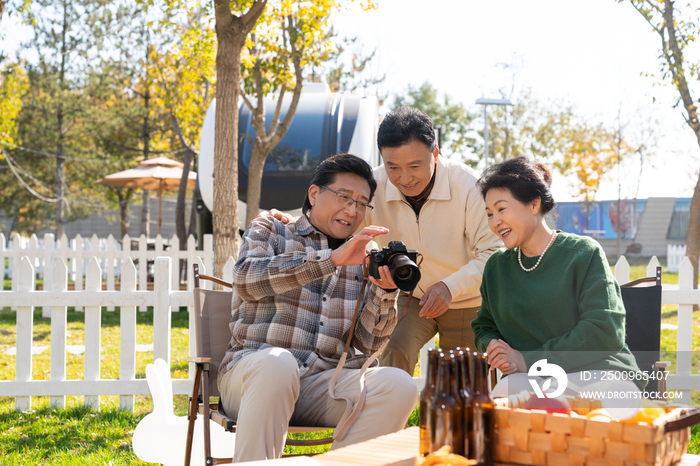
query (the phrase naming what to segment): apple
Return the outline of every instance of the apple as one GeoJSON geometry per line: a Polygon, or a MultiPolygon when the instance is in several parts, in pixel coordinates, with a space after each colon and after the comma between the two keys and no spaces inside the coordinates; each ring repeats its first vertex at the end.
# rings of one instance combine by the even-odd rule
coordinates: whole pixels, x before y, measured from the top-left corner
{"type": "Polygon", "coordinates": [[[571,414],[571,409],[567,400],[563,398],[540,398],[536,396],[531,396],[522,407],[524,409],[536,409],[543,410],[549,413],[554,413],[571,414]]]}

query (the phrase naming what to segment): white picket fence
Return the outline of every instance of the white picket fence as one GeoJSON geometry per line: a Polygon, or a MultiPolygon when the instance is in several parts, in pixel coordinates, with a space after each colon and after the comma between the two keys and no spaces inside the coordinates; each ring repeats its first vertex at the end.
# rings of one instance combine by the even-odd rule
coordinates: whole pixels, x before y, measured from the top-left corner
{"type": "MultiPolygon", "coordinates": [[[[128,256],[122,265],[121,286],[120,291],[102,290],[101,281],[102,272],[97,258],[92,258],[86,269],[87,277],[84,290],[67,291],[68,269],[63,258],[54,260],[52,289],[35,290],[35,271],[28,257],[23,257],[15,271],[17,278],[17,290],[0,291],[0,302],[5,306],[15,306],[17,310],[16,361],[15,380],[0,380],[0,396],[15,397],[15,408],[19,410],[31,409],[31,396],[50,396],[50,406],[65,407],[65,395],[84,395],[86,405],[99,409],[101,395],[120,395],[120,408],[133,410],[135,395],[149,395],[146,379],[135,379],[136,337],[136,307],[153,306],[153,357],[170,362],[171,344],[171,308],[194,305],[192,291],[183,291],[172,287],[172,260],[168,257],[155,258],[153,291],[137,290],[136,267],[128,256]],[[120,362],[119,379],[109,380],[100,378],[101,332],[101,312],[103,306],[120,306],[120,362]],[[51,306],[51,351],[50,380],[32,380],[33,311],[35,306],[51,306]],[[66,380],[67,322],[67,307],[85,306],[85,339],[84,378],[79,380],[66,380]]],[[[173,379],[174,394],[191,394],[192,383],[190,379],[173,379]]],[[[232,281],[233,258],[229,258],[225,268],[224,280],[232,281]]],[[[193,332],[189,342],[190,355],[194,353],[196,343],[193,332]]],[[[204,274],[206,270],[201,258],[195,258],[204,274]]],[[[194,313],[190,313],[190,328],[194,328],[194,313]]],[[[190,367],[190,378],[195,371],[190,367]]]]}
{"type": "MultiPolygon", "coordinates": [[[[0,291],[0,303],[4,306],[15,306],[17,311],[16,360],[15,380],[0,380],[0,396],[15,397],[16,409],[25,410],[31,408],[31,396],[50,396],[51,406],[65,406],[65,395],[85,395],[85,404],[98,408],[100,395],[120,395],[120,408],[133,409],[134,395],[149,395],[146,380],[135,378],[136,333],[136,308],[150,306],[154,308],[153,339],[153,357],[170,362],[171,323],[171,308],[193,305],[192,293],[172,286],[173,260],[169,257],[155,257],[154,290],[137,289],[136,267],[128,256],[122,264],[121,287],[119,291],[101,289],[102,270],[97,257],[91,259],[87,269],[85,289],[67,292],[68,268],[63,257],[56,257],[51,275],[51,286],[39,291],[35,290],[35,270],[30,259],[24,256],[13,274],[18,289],[10,291],[0,291]],[[101,345],[100,337],[101,307],[120,306],[120,379],[106,380],[100,378],[100,363],[101,345]],[[51,324],[51,365],[50,380],[32,380],[33,310],[35,306],[52,307],[51,324]],[[67,307],[85,307],[85,376],[79,380],[66,380],[67,307]]],[[[678,320],[677,359],[674,374],[668,376],[667,387],[682,392],[682,401],[689,403],[691,390],[700,389],[700,374],[692,374],[692,341],[693,333],[692,310],[693,304],[700,304],[700,291],[692,288],[692,266],[686,257],[679,268],[679,285],[664,285],[662,299],[663,304],[678,304],[678,320]]],[[[173,379],[173,393],[186,394],[191,392],[193,369],[190,365],[189,379],[173,379]]],[[[629,282],[629,264],[622,256],[615,266],[615,278],[621,283],[629,282]]],[[[233,259],[229,258],[225,268],[224,280],[232,281],[233,259]]],[[[414,380],[420,389],[426,380],[425,365],[421,363],[421,375],[414,380]]],[[[653,276],[658,262],[654,256],[647,267],[647,276],[653,276]]],[[[433,346],[431,341],[421,352],[421,361],[427,361],[427,349],[433,346]]],[[[200,257],[195,257],[204,274],[207,269],[200,257]]],[[[190,354],[194,354],[195,342],[191,337],[189,343],[190,354]]],[[[193,313],[190,313],[190,328],[194,328],[193,313]]]]}
{"type": "MultiPolygon", "coordinates": [[[[174,234],[169,242],[158,235],[150,245],[144,234],[137,240],[133,240],[126,234],[121,243],[115,240],[111,234],[108,238],[99,239],[94,234],[89,240],[79,235],[69,241],[65,235],[57,242],[52,234],[45,234],[41,241],[34,234],[29,238],[14,234],[7,243],[4,235],[0,232],[0,267],[3,271],[3,276],[12,277],[12,290],[17,290],[19,275],[11,273],[23,257],[27,257],[32,265],[38,278],[43,279],[43,289],[52,290],[52,273],[44,273],[54,261],[60,258],[68,265],[69,278],[75,285],[75,290],[82,290],[87,264],[93,258],[97,258],[107,290],[114,290],[120,276],[123,263],[129,258],[137,265],[137,290],[147,290],[149,277],[148,264],[158,257],[170,257],[174,265],[171,271],[171,281],[173,289],[179,289],[181,279],[178,264],[181,259],[186,261],[188,289],[192,289],[192,268],[195,258],[199,257],[210,271],[213,263],[213,238],[210,234],[204,235],[203,250],[197,250],[194,236],[189,236],[186,250],[179,250],[179,238],[174,234]],[[132,241],[137,247],[132,250],[132,241]],[[8,264],[4,266],[6,257],[8,264]]],[[[43,307],[42,316],[46,318],[50,317],[51,307],[43,307]]],[[[82,310],[82,306],[76,306],[76,310],[82,310]]],[[[114,307],[109,305],[108,310],[113,311],[114,307]]],[[[140,307],[139,311],[146,311],[145,307],[140,307]]]]}
{"type": "Polygon", "coordinates": [[[667,271],[673,273],[678,273],[682,262],[686,256],[687,245],[675,245],[667,244],[667,271]]]}

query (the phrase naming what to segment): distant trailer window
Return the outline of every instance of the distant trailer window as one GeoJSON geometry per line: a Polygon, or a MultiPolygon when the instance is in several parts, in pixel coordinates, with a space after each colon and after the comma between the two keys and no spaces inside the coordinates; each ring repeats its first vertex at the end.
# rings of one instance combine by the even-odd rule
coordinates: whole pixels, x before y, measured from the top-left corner
{"type": "Polygon", "coordinates": [[[687,238],[691,199],[678,199],[675,203],[673,213],[667,235],[667,240],[686,240],[687,238]]]}

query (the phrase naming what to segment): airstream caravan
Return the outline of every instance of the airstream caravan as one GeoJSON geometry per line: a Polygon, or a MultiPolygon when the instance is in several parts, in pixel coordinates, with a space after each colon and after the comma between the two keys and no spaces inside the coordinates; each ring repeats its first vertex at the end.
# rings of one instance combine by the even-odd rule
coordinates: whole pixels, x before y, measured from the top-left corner
{"type": "MultiPolygon", "coordinates": [[[[348,152],[363,158],[373,167],[379,166],[379,154],[376,145],[376,137],[379,120],[379,105],[376,97],[362,97],[331,93],[327,85],[307,83],[304,87],[294,118],[287,132],[275,149],[268,156],[263,171],[260,205],[261,209],[276,208],[298,214],[315,168],[323,159],[340,152],[348,152]]],[[[197,189],[195,195],[198,217],[198,238],[212,230],[211,221],[214,193],[213,179],[214,161],[215,101],[212,102],[205,116],[200,140],[197,189]]],[[[240,100],[239,105],[239,227],[244,230],[246,196],[248,183],[248,170],[255,133],[252,124],[252,111],[240,100]]],[[[274,112],[276,101],[269,98],[265,101],[266,121],[268,126],[274,112]]],[[[285,96],[280,119],[283,119],[291,100],[291,93],[285,96]]]]}

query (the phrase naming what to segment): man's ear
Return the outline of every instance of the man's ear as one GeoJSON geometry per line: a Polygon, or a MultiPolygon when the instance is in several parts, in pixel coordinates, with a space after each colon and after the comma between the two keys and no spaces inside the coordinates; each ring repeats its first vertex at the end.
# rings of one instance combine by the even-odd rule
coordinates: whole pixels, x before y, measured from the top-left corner
{"type": "Polygon", "coordinates": [[[317,198],[320,193],[321,189],[319,186],[311,184],[313,185],[309,186],[308,193],[309,203],[310,201],[311,206],[314,206],[316,202],[317,198]]]}
{"type": "Polygon", "coordinates": [[[439,154],[439,146],[438,148],[437,144],[433,152],[434,161],[437,163],[439,154]]]}

